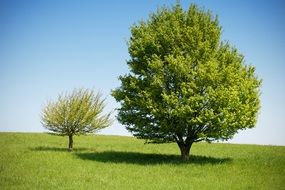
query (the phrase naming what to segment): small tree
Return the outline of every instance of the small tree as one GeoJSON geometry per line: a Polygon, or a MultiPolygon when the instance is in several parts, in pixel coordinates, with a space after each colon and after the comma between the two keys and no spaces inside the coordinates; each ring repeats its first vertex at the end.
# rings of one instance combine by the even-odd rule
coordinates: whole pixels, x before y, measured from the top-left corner
{"type": "Polygon", "coordinates": [[[227,43],[220,42],[221,29],[217,17],[213,17],[209,11],[205,12],[192,4],[188,11],[184,11],[181,6],[178,4],[171,9],[164,8],[151,15],[147,21],[142,21],[131,27],[131,37],[129,41],[129,47],[130,59],[127,63],[132,73],[121,77],[121,86],[113,91],[112,95],[122,104],[118,111],[118,120],[135,136],[154,143],[176,142],[180,148],[182,159],[187,161],[192,143],[202,141],[227,140],[240,130],[255,127],[258,111],[260,107],[259,92],[261,81],[255,75],[255,68],[244,64],[244,57],[234,48],[227,43]]]}
{"type": "Polygon", "coordinates": [[[101,93],[94,94],[94,92],[90,90],[84,89],[75,89],[72,93],[59,95],[57,101],[51,102],[53,101],[48,102],[46,106],[42,112],[42,125],[54,134],[62,136],[69,136],[69,143],[68,147],[71,151],[73,148],[73,135],[79,135],[93,133],[100,129],[107,127],[111,124],[110,117],[111,113],[106,114],[102,114],[103,110],[105,106],[104,102],[105,100],[101,100],[101,93]]]}

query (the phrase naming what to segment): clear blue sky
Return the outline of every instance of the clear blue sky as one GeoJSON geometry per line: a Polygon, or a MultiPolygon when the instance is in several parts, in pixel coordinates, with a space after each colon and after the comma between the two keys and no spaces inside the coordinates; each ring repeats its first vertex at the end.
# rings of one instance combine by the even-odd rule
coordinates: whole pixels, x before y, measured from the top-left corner
{"type": "MultiPolygon", "coordinates": [[[[36,132],[44,131],[40,123],[40,115],[41,109],[48,99],[55,99],[60,92],[69,91],[77,87],[93,88],[102,92],[107,98],[107,110],[111,110],[119,106],[110,95],[110,90],[120,85],[117,77],[128,72],[126,61],[129,57],[126,43],[130,35],[130,26],[139,20],[148,18],[149,13],[156,11],[159,6],[175,4],[176,0],[148,0],[97,1],[77,0],[44,0],[30,1],[0,0],[0,131],[13,131],[36,132]]],[[[285,145],[285,75],[285,4],[282,0],[278,1],[271,0],[265,1],[238,0],[234,1],[222,0],[194,1],[180,0],[185,10],[193,2],[206,9],[210,9],[214,14],[218,14],[223,30],[222,38],[238,48],[245,55],[246,63],[256,66],[257,75],[263,79],[262,93],[261,98],[262,106],[256,128],[239,132],[231,142],[240,143],[285,145]]],[[[109,128],[105,129],[100,133],[107,134],[127,135],[126,129],[116,122],[109,128]]]]}

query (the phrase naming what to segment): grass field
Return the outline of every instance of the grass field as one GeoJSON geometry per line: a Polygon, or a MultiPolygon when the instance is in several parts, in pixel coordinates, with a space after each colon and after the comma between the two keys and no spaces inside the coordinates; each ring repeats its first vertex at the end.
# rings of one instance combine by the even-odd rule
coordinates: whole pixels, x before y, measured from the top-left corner
{"type": "Polygon", "coordinates": [[[260,146],[254,145],[216,144],[199,143],[192,146],[192,160],[186,163],[180,162],[179,151],[176,144],[164,144],[160,145],[144,144],[144,141],[129,137],[107,136],[85,136],[75,137],[75,150],[71,152],[67,151],[67,137],[52,136],[47,134],[0,133],[0,189],[127,189],[225,189],[285,189],[285,146],[260,146]]]}

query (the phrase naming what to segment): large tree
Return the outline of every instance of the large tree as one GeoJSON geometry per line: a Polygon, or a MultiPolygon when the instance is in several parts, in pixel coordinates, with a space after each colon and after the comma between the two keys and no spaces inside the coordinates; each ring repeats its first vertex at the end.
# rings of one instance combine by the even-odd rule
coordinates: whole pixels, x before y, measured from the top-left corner
{"type": "Polygon", "coordinates": [[[73,148],[73,135],[79,135],[93,133],[97,131],[110,125],[111,121],[110,117],[111,113],[104,114],[102,113],[105,106],[104,99],[101,99],[101,94],[99,93],[95,94],[92,90],[84,89],[75,89],[72,93],[59,95],[57,101],[51,101],[47,103],[42,112],[42,125],[51,132],[56,135],[67,136],[69,137],[69,143],[68,147],[71,151],[73,148]]]}
{"type": "Polygon", "coordinates": [[[255,68],[244,63],[244,56],[228,43],[220,41],[221,27],[216,16],[213,16],[211,12],[199,8],[195,5],[191,5],[185,12],[180,5],[177,4],[171,8],[163,8],[152,14],[147,21],[141,21],[131,27],[131,36],[128,44],[130,57],[127,63],[131,73],[120,77],[121,85],[111,93],[122,105],[118,110],[118,120],[135,136],[146,140],[151,143],[176,142],[180,149],[183,161],[188,159],[191,146],[194,142],[203,141],[226,140],[232,138],[234,134],[243,129],[255,127],[260,104],[260,89],[261,81],[255,74],[255,68]]]}

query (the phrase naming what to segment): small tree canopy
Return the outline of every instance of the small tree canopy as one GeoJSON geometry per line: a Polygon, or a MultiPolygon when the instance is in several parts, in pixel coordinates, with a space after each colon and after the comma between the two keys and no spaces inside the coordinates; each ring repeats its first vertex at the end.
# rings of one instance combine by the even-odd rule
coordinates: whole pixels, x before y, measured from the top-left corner
{"type": "Polygon", "coordinates": [[[93,90],[83,89],[75,89],[72,93],[68,94],[63,94],[59,95],[57,101],[51,101],[47,103],[42,112],[42,125],[54,134],[59,135],[65,136],[69,136],[69,148],[72,148],[72,135],[80,135],[84,134],[93,133],[103,128],[108,127],[111,123],[111,118],[110,120],[111,113],[104,114],[102,113],[105,106],[104,102],[101,98],[101,93],[94,94],[93,90]]]}
{"type": "Polygon", "coordinates": [[[244,64],[244,56],[229,44],[220,41],[221,31],[217,17],[212,15],[210,11],[205,11],[192,4],[186,12],[178,3],[170,9],[163,8],[152,14],[148,20],[139,22],[131,27],[131,36],[128,44],[129,48],[130,58],[127,63],[130,69],[130,74],[120,76],[121,86],[111,93],[117,101],[122,104],[118,111],[118,120],[135,136],[154,143],[177,142],[183,158],[187,160],[192,143],[200,141],[227,140],[240,130],[254,127],[256,123],[260,102],[259,98],[261,81],[255,76],[255,67],[244,64]]]}

